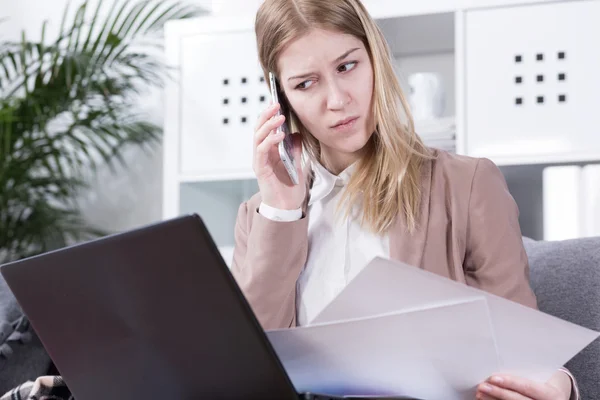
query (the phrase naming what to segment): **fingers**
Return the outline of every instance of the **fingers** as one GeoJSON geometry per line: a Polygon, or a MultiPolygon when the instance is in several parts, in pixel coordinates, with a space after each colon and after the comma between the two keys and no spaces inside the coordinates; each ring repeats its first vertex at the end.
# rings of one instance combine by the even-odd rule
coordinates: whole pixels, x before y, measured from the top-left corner
{"type": "Polygon", "coordinates": [[[255,131],[259,130],[264,123],[276,114],[280,107],[281,106],[278,103],[272,104],[264,110],[261,113],[258,118],[255,127],[255,131]]]}
{"type": "Polygon", "coordinates": [[[255,150],[254,155],[254,160],[255,172],[258,172],[256,167],[261,168],[266,165],[269,159],[269,151],[285,137],[284,133],[282,132],[278,134],[270,134],[285,122],[285,118],[283,115],[273,118],[279,108],[279,104],[276,103],[272,105],[263,112],[258,119],[257,128],[254,135],[254,146],[255,150]]]}
{"type": "Polygon", "coordinates": [[[254,139],[254,146],[256,147],[260,145],[270,133],[282,125],[285,120],[285,116],[278,116],[267,121],[255,132],[254,139]]]}
{"type": "Polygon", "coordinates": [[[267,156],[269,152],[273,147],[284,139],[285,135],[283,132],[279,132],[279,133],[267,136],[257,147],[256,154],[257,152],[257,157],[267,156]]]}
{"type": "MultiPolygon", "coordinates": [[[[508,389],[502,388],[486,382],[478,386],[478,390],[476,398],[479,400],[531,400],[532,398],[523,395],[517,392],[508,389]]],[[[538,398],[541,400],[545,400],[545,398],[538,398]]],[[[535,396],[534,399],[538,400],[535,396]]]]}
{"type": "Polygon", "coordinates": [[[498,400],[497,398],[483,394],[479,392],[478,393],[476,397],[477,400],[498,400]]]}
{"type": "Polygon", "coordinates": [[[556,388],[550,386],[545,383],[538,382],[528,379],[516,376],[504,375],[492,376],[488,381],[488,383],[499,388],[512,391],[518,393],[527,398],[537,399],[541,400],[552,399],[556,397],[556,388]]]}

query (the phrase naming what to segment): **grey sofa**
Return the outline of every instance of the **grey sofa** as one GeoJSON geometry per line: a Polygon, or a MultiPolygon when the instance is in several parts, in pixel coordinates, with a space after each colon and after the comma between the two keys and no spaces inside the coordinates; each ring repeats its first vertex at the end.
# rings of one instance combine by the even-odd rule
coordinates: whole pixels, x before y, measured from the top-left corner
{"type": "MultiPolygon", "coordinates": [[[[550,242],[523,238],[530,264],[530,281],[538,300],[538,305],[541,311],[596,331],[600,331],[600,237],[550,242]]],[[[567,366],[577,379],[581,390],[582,400],[600,400],[600,339],[597,339],[580,353],[571,359],[567,366]]]]}
{"type": "Polygon", "coordinates": [[[0,275],[0,396],[14,387],[24,382],[46,374],[52,370],[51,360],[39,339],[31,329],[26,318],[23,317],[22,312],[15,299],[4,281],[0,275]]]}
{"type": "MultiPolygon", "coordinates": [[[[545,312],[600,332],[600,237],[553,242],[537,241],[524,237],[524,243],[529,258],[531,270],[531,283],[538,299],[540,309],[545,312]]],[[[56,373],[45,350],[33,332],[30,337],[22,332],[12,335],[14,331],[27,327],[22,324],[20,310],[5,284],[0,277],[0,328],[4,329],[5,334],[0,333],[0,395],[19,384],[47,373],[56,373]]],[[[583,399],[588,400],[600,399],[600,340],[597,340],[570,361],[567,366],[577,378],[581,389],[583,399]]]]}

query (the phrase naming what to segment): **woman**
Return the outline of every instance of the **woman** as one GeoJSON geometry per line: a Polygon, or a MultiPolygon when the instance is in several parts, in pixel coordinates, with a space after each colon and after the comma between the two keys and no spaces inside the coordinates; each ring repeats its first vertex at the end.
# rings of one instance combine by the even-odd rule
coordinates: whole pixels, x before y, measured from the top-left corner
{"type": "MultiPolygon", "coordinates": [[[[522,242],[517,209],[499,169],[490,160],[465,157],[427,148],[415,133],[409,109],[393,71],[390,54],[383,36],[359,0],[266,0],[257,13],[256,32],[260,62],[265,72],[273,71],[278,80],[285,112],[283,116],[273,118],[281,105],[273,103],[259,118],[254,137],[254,168],[260,192],[240,206],[235,232],[236,243],[232,268],[234,275],[264,329],[284,328],[309,323],[374,256],[392,258],[536,308],[536,300],[528,282],[528,261],[522,242]],[[298,185],[293,184],[280,160],[277,148],[284,136],[273,131],[285,121],[295,130],[293,152],[300,181],[298,185]],[[299,162],[302,153],[309,158],[304,169],[299,162]]],[[[567,370],[560,370],[546,384],[509,376],[492,377],[478,387],[477,399],[520,400],[560,400],[579,397],[567,370]]]]}

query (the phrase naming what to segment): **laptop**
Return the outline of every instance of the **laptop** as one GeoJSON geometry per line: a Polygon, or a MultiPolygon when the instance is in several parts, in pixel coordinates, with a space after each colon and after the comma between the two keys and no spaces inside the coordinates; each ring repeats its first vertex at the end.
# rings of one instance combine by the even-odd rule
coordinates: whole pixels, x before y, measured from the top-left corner
{"type": "Polygon", "coordinates": [[[339,398],[334,396],[297,392],[199,215],[192,214],[112,235],[3,265],[0,270],[73,395],[78,400],[172,399],[177,400],[219,399],[224,400],[314,400],[339,398]]]}

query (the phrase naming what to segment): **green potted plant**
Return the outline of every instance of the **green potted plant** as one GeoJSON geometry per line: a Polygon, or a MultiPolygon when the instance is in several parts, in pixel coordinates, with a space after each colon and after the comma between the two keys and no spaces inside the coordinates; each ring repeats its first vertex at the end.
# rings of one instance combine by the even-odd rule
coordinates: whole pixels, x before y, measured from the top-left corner
{"type": "Polygon", "coordinates": [[[83,171],[95,168],[102,163],[126,163],[121,154],[128,146],[151,146],[160,139],[162,128],[144,119],[137,106],[140,90],[155,86],[160,86],[168,76],[168,69],[159,59],[151,54],[160,44],[155,38],[168,20],[187,18],[199,15],[202,10],[195,6],[166,0],[120,1],[106,5],[101,1],[92,10],[86,0],[77,9],[73,17],[69,18],[68,6],[65,11],[58,38],[47,43],[44,23],[40,40],[31,41],[23,34],[21,42],[0,42],[0,263],[34,255],[104,234],[84,221],[75,201],[77,194],[86,188],[83,171]]]}

